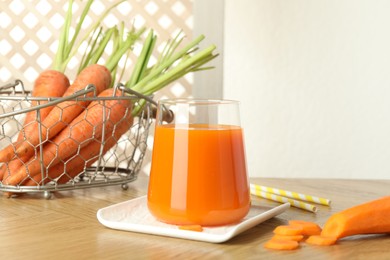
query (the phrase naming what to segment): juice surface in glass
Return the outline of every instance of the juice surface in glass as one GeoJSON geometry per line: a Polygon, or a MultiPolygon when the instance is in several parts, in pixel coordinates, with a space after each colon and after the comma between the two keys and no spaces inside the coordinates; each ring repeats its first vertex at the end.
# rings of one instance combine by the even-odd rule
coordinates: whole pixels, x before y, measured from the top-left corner
{"type": "Polygon", "coordinates": [[[179,225],[185,225],[196,224],[204,226],[213,226],[224,225],[238,222],[248,213],[250,206],[250,199],[246,167],[242,129],[238,126],[220,125],[190,124],[184,128],[173,124],[156,125],[148,195],[148,207],[150,211],[158,220],[168,223],[179,225]]]}

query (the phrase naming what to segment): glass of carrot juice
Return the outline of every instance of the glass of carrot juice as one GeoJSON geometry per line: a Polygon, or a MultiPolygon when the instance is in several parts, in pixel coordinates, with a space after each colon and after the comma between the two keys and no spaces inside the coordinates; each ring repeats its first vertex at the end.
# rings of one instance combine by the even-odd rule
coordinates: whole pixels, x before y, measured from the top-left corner
{"type": "Polygon", "coordinates": [[[147,202],[149,211],[160,221],[171,224],[180,225],[190,225],[217,226],[233,224],[245,217],[250,208],[250,195],[247,175],[243,131],[240,125],[239,102],[230,100],[167,99],[159,101],[157,112],[147,202]],[[172,115],[169,120],[165,120],[167,113],[172,115]]]}

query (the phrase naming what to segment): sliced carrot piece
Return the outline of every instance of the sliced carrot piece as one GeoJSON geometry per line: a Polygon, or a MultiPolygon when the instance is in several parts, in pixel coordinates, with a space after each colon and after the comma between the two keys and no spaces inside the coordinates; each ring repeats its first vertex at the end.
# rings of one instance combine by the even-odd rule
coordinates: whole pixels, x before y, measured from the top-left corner
{"type": "Polygon", "coordinates": [[[299,243],[298,242],[293,240],[277,239],[273,238],[264,244],[264,247],[269,249],[284,250],[293,250],[298,248],[299,247],[299,243]]]}
{"type": "Polygon", "coordinates": [[[337,240],[337,238],[333,237],[328,237],[317,235],[312,235],[314,236],[310,236],[306,241],[308,244],[324,246],[329,246],[335,244],[337,240]]]}
{"type": "Polygon", "coordinates": [[[180,231],[181,230],[185,230],[198,232],[202,232],[203,230],[202,226],[198,225],[181,225],[183,226],[179,226],[180,231]]]}
{"type": "Polygon", "coordinates": [[[277,227],[273,230],[274,235],[275,234],[282,235],[302,235],[303,233],[303,229],[301,226],[295,225],[296,226],[290,225],[281,225],[277,227]]]}
{"type": "Polygon", "coordinates": [[[289,223],[289,225],[294,225],[301,226],[303,230],[303,233],[301,234],[308,236],[316,235],[320,235],[322,230],[320,226],[317,224],[313,222],[300,220],[290,220],[289,223]]]}
{"type": "Polygon", "coordinates": [[[272,239],[290,240],[297,241],[298,241],[298,242],[303,240],[304,236],[302,235],[281,235],[275,234],[272,239]]]}

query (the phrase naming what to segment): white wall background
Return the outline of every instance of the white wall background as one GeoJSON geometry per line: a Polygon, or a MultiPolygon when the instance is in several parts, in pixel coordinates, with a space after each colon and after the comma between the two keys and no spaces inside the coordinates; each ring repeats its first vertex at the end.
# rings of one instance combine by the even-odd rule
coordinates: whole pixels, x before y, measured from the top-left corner
{"type": "MultiPolygon", "coordinates": [[[[350,0],[332,0],[322,1],[300,0],[289,1],[279,0],[224,0],[218,10],[222,13],[224,26],[223,44],[220,48],[223,60],[223,98],[241,100],[242,124],[245,130],[249,176],[270,177],[349,178],[361,178],[390,179],[390,1],[350,0]]],[[[195,12],[195,29],[209,32],[205,26],[197,25],[195,12]]],[[[207,89],[197,95],[208,96],[207,89]]],[[[212,80],[214,74],[205,74],[212,80]]],[[[203,17],[203,24],[207,24],[207,18],[203,17]]]]}

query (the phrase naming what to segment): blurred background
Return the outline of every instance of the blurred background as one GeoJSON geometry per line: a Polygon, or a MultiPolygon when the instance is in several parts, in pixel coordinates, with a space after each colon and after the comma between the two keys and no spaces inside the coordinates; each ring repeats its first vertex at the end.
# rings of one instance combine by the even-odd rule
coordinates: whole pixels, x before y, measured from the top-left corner
{"type": "MultiPolygon", "coordinates": [[[[218,47],[223,49],[222,97],[240,100],[242,105],[242,124],[245,130],[249,172],[251,176],[319,178],[361,178],[390,179],[390,173],[390,18],[390,2],[382,0],[375,1],[363,0],[333,0],[321,1],[299,0],[288,1],[278,0],[226,0],[221,2],[223,9],[223,44],[218,47]]],[[[205,31],[208,27],[204,26],[203,30],[207,35],[212,33],[205,31]]]]}
{"type": "MultiPolygon", "coordinates": [[[[390,179],[390,31],[390,2],[383,0],[334,0],[322,1],[300,0],[212,0],[133,0],[122,4],[105,21],[108,25],[117,19],[125,21],[138,27],[144,26],[155,29],[161,44],[182,29],[189,39],[198,34],[206,34],[205,44],[216,42],[220,56],[214,63],[214,70],[188,76],[160,92],[156,97],[193,97],[237,99],[241,102],[242,125],[245,131],[248,170],[250,176],[288,178],[329,178],[390,179]]],[[[49,67],[56,48],[56,42],[66,9],[67,1],[0,1],[0,85],[20,78],[28,85],[32,83],[38,72],[49,67]]],[[[90,20],[96,19],[112,1],[96,1],[92,7],[93,15],[90,20]]],[[[151,138],[149,138],[149,151],[144,163],[144,173],[149,174],[151,138]]]]}

